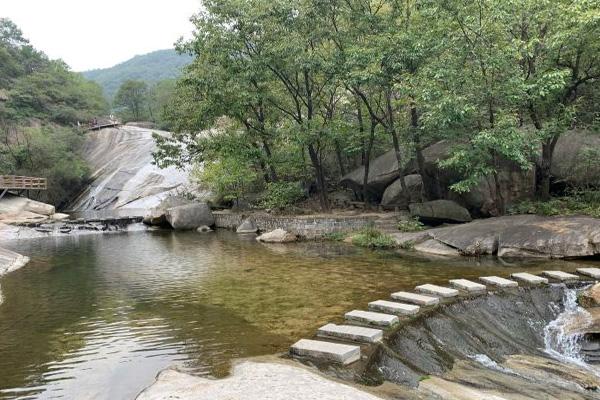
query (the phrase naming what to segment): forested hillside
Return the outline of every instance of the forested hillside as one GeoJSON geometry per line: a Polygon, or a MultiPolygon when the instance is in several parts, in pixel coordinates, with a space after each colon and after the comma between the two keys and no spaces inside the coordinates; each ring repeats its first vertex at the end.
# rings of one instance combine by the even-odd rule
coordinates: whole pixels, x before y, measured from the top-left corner
{"type": "Polygon", "coordinates": [[[152,52],[144,55],[138,55],[127,61],[109,68],[86,71],[81,73],[87,78],[97,83],[103,88],[105,96],[111,100],[123,82],[130,80],[142,81],[149,84],[158,82],[162,80],[176,78],[180,76],[182,68],[191,62],[191,57],[187,55],[180,55],[174,50],[169,49],[152,52]]]}
{"type": "Polygon", "coordinates": [[[44,53],[33,48],[16,25],[8,19],[0,19],[0,174],[12,174],[44,177],[48,178],[49,190],[45,192],[31,192],[32,196],[54,204],[59,205],[84,182],[89,172],[85,163],[77,153],[84,133],[78,129],[78,125],[86,123],[93,117],[104,115],[109,109],[98,85],[69,70],[68,66],[60,60],[50,60],[44,53]]]}

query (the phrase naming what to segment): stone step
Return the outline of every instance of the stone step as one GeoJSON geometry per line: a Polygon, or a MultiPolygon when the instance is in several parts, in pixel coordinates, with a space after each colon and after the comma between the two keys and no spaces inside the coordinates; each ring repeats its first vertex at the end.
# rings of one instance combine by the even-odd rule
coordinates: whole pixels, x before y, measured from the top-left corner
{"type": "Polygon", "coordinates": [[[595,279],[600,279],[600,268],[596,268],[592,267],[590,268],[578,268],[577,271],[578,273],[591,277],[595,279]]]}
{"type": "Polygon", "coordinates": [[[415,286],[415,290],[419,292],[445,298],[449,298],[458,296],[459,292],[458,290],[440,286],[431,284],[423,284],[425,285],[415,286]]]}
{"type": "Polygon", "coordinates": [[[546,284],[548,283],[548,279],[546,278],[531,274],[529,273],[524,272],[520,273],[515,273],[511,274],[511,277],[517,280],[530,284],[535,285],[542,284],[546,284]]]}
{"type": "Polygon", "coordinates": [[[368,305],[371,310],[384,312],[390,314],[407,316],[405,315],[415,315],[419,312],[420,308],[419,306],[411,304],[407,304],[395,302],[384,300],[379,300],[368,303],[368,305]]]}
{"type": "Polygon", "coordinates": [[[480,280],[489,285],[491,285],[503,288],[516,287],[518,287],[518,283],[514,281],[496,276],[488,276],[486,277],[480,277],[480,280]]]}
{"type": "Polygon", "coordinates": [[[556,280],[562,281],[566,281],[577,280],[580,278],[576,275],[572,274],[561,271],[543,271],[542,274],[556,280]]]}
{"type": "Polygon", "coordinates": [[[345,319],[349,321],[372,325],[384,327],[390,327],[400,322],[397,316],[388,314],[368,311],[354,310],[345,314],[345,319]]]}
{"type": "Polygon", "coordinates": [[[463,290],[469,293],[481,293],[486,291],[487,289],[485,285],[478,283],[465,279],[454,279],[449,281],[450,285],[458,289],[463,290]]]}
{"type": "Polygon", "coordinates": [[[360,359],[360,347],[355,345],[341,344],[315,340],[301,339],[290,347],[290,353],[294,355],[313,358],[319,360],[330,361],[347,365],[360,359]]]}
{"type": "Polygon", "coordinates": [[[435,305],[439,303],[439,299],[435,297],[432,297],[414,293],[399,291],[401,292],[396,292],[391,294],[392,299],[406,302],[423,306],[430,306],[435,305]]]}
{"type": "Polygon", "coordinates": [[[383,340],[383,331],[379,329],[368,328],[350,325],[338,325],[330,323],[319,328],[317,332],[317,336],[332,338],[336,338],[359,342],[374,343],[383,340]]]}

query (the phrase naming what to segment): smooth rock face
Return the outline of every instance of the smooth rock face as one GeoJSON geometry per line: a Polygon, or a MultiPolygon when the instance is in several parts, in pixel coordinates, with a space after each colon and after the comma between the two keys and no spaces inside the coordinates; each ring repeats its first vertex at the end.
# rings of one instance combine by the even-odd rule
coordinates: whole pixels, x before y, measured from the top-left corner
{"type": "Polygon", "coordinates": [[[415,287],[415,290],[419,292],[433,295],[445,298],[449,298],[458,296],[459,292],[458,290],[444,287],[430,284],[426,284],[415,287]]]}
{"type": "Polygon", "coordinates": [[[424,306],[430,306],[435,305],[439,303],[439,298],[427,296],[414,293],[400,291],[400,292],[391,293],[391,297],[395,300],[403,301],[424,306]]]}
{"type": "Polygon", "coordinates": [[[91,168],[92,182],[73,202],[67,209],[75,211],[127,208],[132,209],[149,209],[158,205],[163,198],[181,191],[193,191],[188,179],[189,171],[183,171],[173,167],[162,169],[152,163],[152,152],[156,150],[156,143],[151,135],[170,136],[168,132],[153,130],[130,126],[123,126],[116,128],[109,128],[87,133],[81,153],[91,168]]]}
{"type": "Polygon", "coordinates": [[[587,308],[600,306],[600,283],[597,283],[591,287],[583,292],[579,298],[578,301],[581,306],[587,308]]]}
{"type": "Polygon", "coordinates": [[[257,240],[262,242],[269,243],[287,243],[297,241],[297,236],[282,229],[276,229],[269,232],[264,233],[256,238],[257,240]]]}
{"type": "Polygon", "coordinates": [[[596,186],[600,185],[600,167],[596,164],[591,163],[583,164],[582,161],[586,151],[600,148],[600,136],[592,131],[573,130],[565,133],[560,136],[556,144],[553,157],[551,169],[551,173],[558,181],[571,183],[575,185],[591,185],[596,186]]]}
{"type": "Polygon", "coordinates": [[[409,206],[410,214],[425,221],[437,223],[448,222],[470,222],[472,219],[467,209],[450,200],[435,200],[422,203],[414,203],[409,206]]]}
{"type": "Polygon", "coordinates": [[[561,271],[543,271],[543,274],[553,279],[561,281],[566,281],[577,280],[580,278],[576,275],[572,274],[561,271]]]}
{"type": "Polygon", "coordinates": [[[397,315],[415,315],[419,312],[420,308],[419,306],[411,304],[407,304],[389,301],[383,300],[379,300],[368,303],[369,309],[376,311],[380,311],[385,313],[397,315]]]}
{"type": "Polygon", "coordinates": [[[154,384],[139,394],[136,400],[382,400],[380,398],[354,387],[338,382],[327,379],[316,373],[301,367],[277,363],[263,363],[246,361],[235,366],[230,376],[223,379],[213,379],[189,375],[172,369],[168,369],[160,373],[154,384]]]}
{"type": "Polygon", "coordinates": [[[237,233],[243,234],[248,233],[255,233],[259,230],[257,226],[253,220],[249,218],[247,218],[237,227],[236,232],[237,233]]]}
{"type": "Polygon", "coordinates": [[[180,196],[169,196],[160,201],[158,205],[148,210],[145,215],[143,221],[144,224],[152,226],[163,226],[168,224],[166,217],[166,210],[170,208],[191,204],[194,202],[180,196]]]}
{"type": "Polygon", "coordinates": [[[354,310],[345,314],[346,320],[352,321],[356,321],[362,323],[379,326],[388,327],[393,326],[399,322],[398,316],[387,314],[375,312],[358,310],[354,310]]]}
{"type": "Polygon", "coordinates": [[[55,214],[55,207],[51,205],[33,200],[23,197],[6,194],[0,201],[0,222],[10,224],[14,224],[34,222],[44,222],[51,219],[55,216],[58,218],[66,214],[55,214]]]}
{"type": "Polygon", "coordinates": [[[448,282],[454,287],[458,289],[466,291],[470,293],[486,292],[486,286],[466,279],[453,279],[448,282]]]}
{"type": "Polygon", "coordinates": [[[510,275],[512,276],[511,277],[517,280],[519,280],[529,284],[546,284],[548,283],[548,279],[535,275],[528,273],[514,273],[510,275]]]}
{"type": "Polygon", "coordinates": [[[600,279],[600,268],[579,268],[578,267],[577,272],[584,275],[589,276],[595,279],[600,279]]]}
{"type": "Polygon", "coordinates": [[[295,355],[336,362],[347,365],[360,359],[360,347],[358,346],[334,343],[329,342],[305,339],[301,339],[290,347],[290,352],[295,355]]]}
{"type": "Polygon", "coordinates": [[[495,276],[489,276],[487,277],[481,277],[480,279],[487,284],[504,288],[513,287],[518,287],[518,283],[514,281],[499,277],[495,276]]]}
{"type": "Polygon", "coordinates": [[[0,247],[0,277],[6,274],[16,270],[26,265],[29,261],[29,257],[24,256],[18,253],[0,247]]]}
{"type": "Polygon", "coordinates": [[[176,230],[187,230],[196,229],[202,225],[210,226],[214,225],[214,216],[213,216],[209,206],[205,203],[195,203],[171,208],[166,210],[166,221],[176,230]]]}
{"type": "Polygon", "coordinates": [[[382,340],[383,336],[383,332],[381,330],[357,326],[345,325],[327,324],[318,329],[317,336],[332,338],[336,338],[354,341],[370,343],[374,343],[382,340]]]}
{"type": "Polygon", "coordinates": [[[420,174],[411,174],[404,177],[405,182],[409,193],[404,193],[402,190],[400,179],[397,179],[385,189],[381,202],[383,206],[406,208],[409,204],[411,199],[418,201],[422,198],[423,182],[420,174]]]}

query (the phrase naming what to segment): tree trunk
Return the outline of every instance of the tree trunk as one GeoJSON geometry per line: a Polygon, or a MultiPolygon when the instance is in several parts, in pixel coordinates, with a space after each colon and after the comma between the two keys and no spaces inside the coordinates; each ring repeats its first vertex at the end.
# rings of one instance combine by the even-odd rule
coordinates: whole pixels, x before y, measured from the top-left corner
{"type": "Polygon", "coordinates": [[[370,162],[371,154],[375,136],[375,131],[377,123],[375,120],[371,119],[370,133],[367,146],[366,145],[365,154],[364,170],[363,181],[363,198],[365,209],[370,209],[368,187],[368,181],[370,166],[370,162]]]}
{"type": "Polygon", "coordinates": [[[262,140],[263,148],[267,158],[267,164],[271,181],[273,182],[277,182],[278,180],[278,176],[274,167],[272,163],[272,154],[267,140],[263,138],[262,140]]]}
{"type": "Polygon", "coordinates": [[[346,171],[344,166],[341,148],[338,141],[336,139],[335,144],[335,150],[338,163],[340,171],[341,176],[342,176],[346,175],[346,171]]]}
{"type": "Polygon", "coordinates": [[[329,205],[327,193],[327,186],[320,161],[317,153],[313,145],[309,144],[308,146],[309,154],[315,173],[316,178],[320,204],[322,211],[329,211],[329,205]]]}
{"type": "Polygon", "coordinates": [[[394,149],[398,166],[398,178],[400,181],[402,192],[407,194],[410,202],[410,195],[404,178],[403,169],[403,163],[398,136],[395,127],[394,120],[393,111],[391,103],[391,91],[386,92],[386,101],[388,124],[387,129],[389,133],[392,137],[394,149]]]}
{"type": "Polygon", "coordinates": [[[418,111],[415,104],[413,102],[410,109],[411,119],[411,128],[413,140],[415,147],[415,154],[417,163],[418,171],[422,179],[426,199],[432,200],[440,197],[438,192],[436,183],[427,173],[425,166],[425,160],[418,130],[419,123],[418,116],[418,111]]]}
{"type": "Polygon", "coordinates": [[[542,143],[542,155],[539,168],[538,169],[538,181],[537,194],[538,198],[545,201],[550,199],[550,186],[551,170],[554,150],[559,137],[559,135],[556,135],[542,143]]]}

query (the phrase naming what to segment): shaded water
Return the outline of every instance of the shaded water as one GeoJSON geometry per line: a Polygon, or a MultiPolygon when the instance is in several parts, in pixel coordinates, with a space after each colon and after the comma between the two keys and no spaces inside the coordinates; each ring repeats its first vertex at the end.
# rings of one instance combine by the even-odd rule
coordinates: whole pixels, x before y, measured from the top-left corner
{"type": "Polygon", "coordinates": [[[312,335],[317,327],[329,321],[340,321],[343,313],[354,308],[364,308],[369,301],[389,297],[388,293],[427,282],[443,284],[452,278],[498,274],[505,275],[518,270],[538,271],[547,268],[572,270],[576,265],[568,263],[513,265],[472,260],[425,259],[392,253],[372,252],[340,244],[308,242],[289,245],[265,245],[256,242],[253,236],[240,236],[223,231],[209,234],[160,232],[73,237],[25,241],[5,245],[33,258],[28,266],[1,279],[5,302],[0,307],[0,398],[130,399],[152,382],[159,371],[171,365],[196,374],[221,377],[227,374],[232,359],[283,351],[298,338],[312,335]]]}

